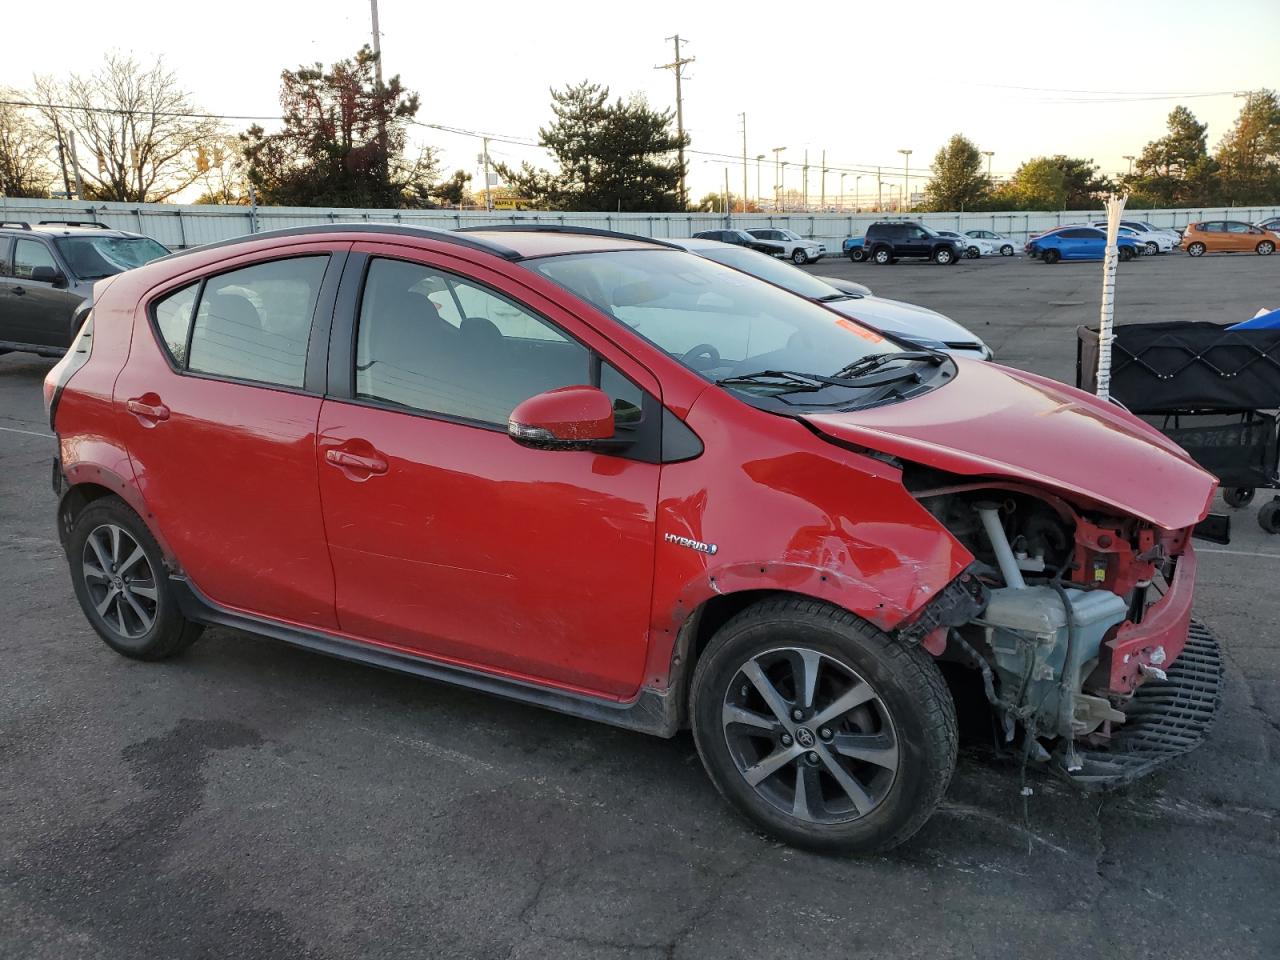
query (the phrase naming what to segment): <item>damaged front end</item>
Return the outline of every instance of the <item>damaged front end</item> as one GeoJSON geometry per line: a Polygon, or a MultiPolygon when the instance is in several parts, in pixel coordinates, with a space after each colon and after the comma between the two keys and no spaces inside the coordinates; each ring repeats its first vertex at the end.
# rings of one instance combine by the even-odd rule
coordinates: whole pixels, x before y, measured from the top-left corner
{"type": "Polygon", "coordinates": [[[899,631],[899,636],[947,659],[963,660],[978,668],[1008,743],[1022,735],[1023,756],[1051,763],[1075,781],[1092,786],[1124,782],[1197,745],[1208,730],[1218,707],[1221,668],[1216,642],[1191,616],[1197,563],[1188,528],[1166,531],[1142,519],[1109,515],[1105,508],[1087,510],[1027,483],[979,480],[908,465],[903,480],[916,499],[974,555],[974,563],[899,631]]]}

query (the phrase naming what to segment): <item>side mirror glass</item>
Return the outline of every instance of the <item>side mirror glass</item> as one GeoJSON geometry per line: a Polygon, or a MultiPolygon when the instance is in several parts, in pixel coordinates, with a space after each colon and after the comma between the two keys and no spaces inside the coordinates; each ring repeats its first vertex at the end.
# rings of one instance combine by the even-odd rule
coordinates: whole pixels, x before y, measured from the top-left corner
{"type": "Polygon", "coordinates": [[[558,388],[536,395],[518,404],[509,417],[508,432],[513,441],[527,447],[550,450],[587,450],[601,442],[613,440],[615,428],[613,406],[607,395],[597,387],[578,385],[558,388]]]}

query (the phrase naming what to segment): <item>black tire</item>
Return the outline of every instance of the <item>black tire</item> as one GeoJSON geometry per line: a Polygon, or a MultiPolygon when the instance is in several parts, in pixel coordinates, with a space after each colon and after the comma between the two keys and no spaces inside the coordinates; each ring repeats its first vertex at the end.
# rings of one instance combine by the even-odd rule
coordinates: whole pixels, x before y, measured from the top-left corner
{"type": "Polygon", "coordinates": [[[1155,241],[1149,241],[1145,243],[1146,254],[1154,256],[1160,253],[1159,244],[1155,241]]]}
{"type": "Polygon", "coordinates": [[[1229,506],[1235,508],[1242,508],[1252,502],[1255,496],[1256,492],[1255,488],[1243,487],[1237,487],[1235,488],[1228,488],[1223,491],[1223,498],[1225,503],[1229,506]]]}
{"type": "Polygon", "coordinates": [[[1006,257],[1010,257],[1014,255],[1014,249],[1012,245],[1005,244],[1000,249],[1000,255],[1006,257]]]}
{"type": "Polygon", "coordinates": [[[893,262],[892,252],[889,247],[881,246],[875,248],[872,252],[871,256],[872,262],[878,265],[884,265],[893,262]]]}
{"type": "Polygon", "coordinates": [[[187,620],[181,613],[167,577],[162,551],[142,520],[127,504],[115,497],[105,497],[91,503],[75,519],[67,544],[72,583],[78,600],[91,625],[107,645],[124,656],[147,661],[166,659],[182,652],[199,638],[203,627],[187,620]],[[89,541],[92,536],[100,549],[107,546],[107,560],[117,560],[106,569],[85,559],[105,559],[89,541]],[[112,527],[119,531],[116,556],[111,558],[112,527]],[[132,563],[127,562],[133,553],[126,540],[141,550],[142,557],[132,563]],[[112,594],[118,599],[103,608],[105,595],[112,594]],[[90,565],[104,575],[89,573],[90,565]],[[154,600],[144,594],[148,591],[154,594],[154,600]],[[143,614],[150,614],[149,626],[143,614]]]}
{"type": "Polygon", "coordinates": [[[966,255],[968,259],[978,259],[981,255],[980,249],[976,246],[969,246],[966,251],[966,255]]]}
{"type": "Polygon", "coordinates": [[[1061,258],[1060,252],[1055,249],[1051,248],[1045,250],[1042,255],[1043,262],[1047,264],[1055,264],[1059,262],[1061,258]]]}
{"type": "Polygon", "coordinates": [[[1118,256],[1120,261],[1128,262],[1134,259],[1134,253],[1132,248],[1126,246],[1118,248],[1118,256]]]}
{"type": "Polygon", "coordinates": [[[952,250],[948,247],[939,247],[934,251],[933,258],[934,262],[940,265],[948,265],[954,262],[956,258],[952,250]]]}
{"type": "Polygon", "coordinates": [[[1205,254],[1206,250],[1205,244],[1201,242],[1194,242],[1187,247],[1187,254],[1192,257],[1199,257],[1205,254]]]}
{"type": "Polygon", "coordinates": [[[692,682],[690,713],[696,745],[707,773],[721,794],[760,828],[790,844],[815,850],[869,853],[886,850],[906,841],[928,820],[945,793],[956,763],[957,720],[951,694],[932,658],[920,648],[904,646],[855,615],[822,602],[796,596],[763,600],[741,612],[718,630],[698,662],[692,682]],[[813,657],[814,693],[807,714],[795,672],[788,688],[784,672],[810,662],[813,657]],[[870,688],[868,703],[820,718],[845,693],[870,688]],[[770,711],[751,671],[765,678],[779,708],[770,711]],[[747,781],[748,770],[760,775],[760,760],[773,756],[756,787],[747,781]],[[864,789],[861,807],[855,790],[841,789],[847,782],[864,789]],[[846,753],[855,743],[861,757],[846,753]],[[772,724],[762,732],[756,720],[772,724]],[[754,756],[743,755],[744,743],[754,756]]]}
{"type": "Polygon", "coordinates": [[[864,262],[867,258],[867,254],[864,248],[858,247],[860,248],[854,248],[849,251],[848,256],[851,261],[857,263],[864,262]]]}
{"type": "Polygon", "coordinates": [[[1280,533],[1280,497],[1263,505],[1258,512],[1258,523],[1262,530],[1269,534],[1275,534],[1280,533]]]}
{"type": "Polygon", "coordinates": [[[809,258],[806,252],[803,248],[798,247],[793,250],[791,258],[796,265],[805,265],[809,263],[809,258]]]}
{"type": "Polygon", "coordinates": [[[1268,256],[1274,252],[1275,248],[1275,244],[1271,241],[1267,240],[1263,240],[1256,245],[1256,251],[1259,255],[1268,256]]]}

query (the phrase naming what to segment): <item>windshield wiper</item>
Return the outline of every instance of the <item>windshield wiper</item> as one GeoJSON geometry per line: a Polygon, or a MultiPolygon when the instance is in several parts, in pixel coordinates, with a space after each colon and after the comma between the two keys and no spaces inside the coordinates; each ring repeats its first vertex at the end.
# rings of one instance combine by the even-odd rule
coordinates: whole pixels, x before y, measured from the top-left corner
{"type": "Polygon", "coordinates": [[[782,388],[782,392],[806,391],[810,392],[819,390],[826,386],[829,378],[789,371],[762,370],[757,372],[718,379],[715,384],[723,386],[757,385],[782,388]]]}
{"type": "Polygon", "coordinates": [[[887,363],[898,360],[930,362],[935,365],[941,364],[946,358],[938,352],[917,350],[878,353],[867,355],[837,371],[832,376],[837,379],[859,377],[877,369],[887,363]]]}

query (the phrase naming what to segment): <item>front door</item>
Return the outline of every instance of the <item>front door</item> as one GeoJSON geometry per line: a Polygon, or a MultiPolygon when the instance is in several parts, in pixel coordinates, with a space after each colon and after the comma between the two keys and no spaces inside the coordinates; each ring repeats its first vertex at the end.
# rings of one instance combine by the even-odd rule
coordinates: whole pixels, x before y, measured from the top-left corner
{"type": "Polygon", "coordinates": [[[316,442],[330,321],[345,251],[330,244],[305,243],[272,251],[272,260],[249,254],[214,276],[190,276],[151,293],[135,325],[129,358],[115,385],[115,414],[124,425],[121,434],[148,509],[184,573],[201,592],[223,606],[311,627],[335,628],[333,576],[321,520],[316,442]]]}
{"type": "MultiPolygon", "coordinates": [[[[641,683],[648,633],[659,469],[647,441],[658,423],[657,385],[650,375],[557,307],[499,275],[464,262],[370,243],[366,278],[354,315],[355,339],[336,320],[329,388],[319,423],[320,489],[336,584],[341,629],[365,639],[449,661],[601,695],[625,698],[641,683]],[[643,439],[628,450],[612,453],[534,450],[518,445],[507,436],[507,416],[518,402],[555,386],[596,383],[613,398],[619,430],[643,439]]],[[[344,282],[360,282],[355,253],[344,282]]]]}
{"type": "Polygon", "coordinates": [[[44,346],[67,347],[72,339],[71,320],[75,309],[84,298],[66,288],[67,279],[59,285],[50,282],[31,280],[33,272],[37,267],[51,268],[66,275],[50,248],[43,241],[19,238],[15,241],[12,271],[13,275],[9,282],[6,310],[12,317],[12,326],[21,335],[13,338],[25,343],[44,346]]]}

